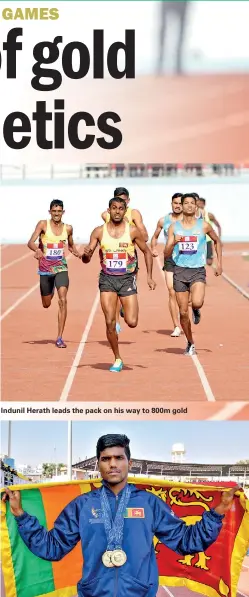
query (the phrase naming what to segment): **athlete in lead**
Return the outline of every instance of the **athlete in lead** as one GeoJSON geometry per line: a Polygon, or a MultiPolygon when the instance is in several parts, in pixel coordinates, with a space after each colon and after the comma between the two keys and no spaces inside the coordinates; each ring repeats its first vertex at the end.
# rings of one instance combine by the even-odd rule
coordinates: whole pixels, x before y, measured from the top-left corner
{"type": "Polygon", "coordinates": [[[116,329],[116,319],[117,303],[119,298],[123,308],[125,321],[129,327],[136,328],[138,321],[138,307],[136,278],[137,270],[137,259],[136,244],[144,254],[147,273],[147,279],[149,288],[154,291],[156,284],[152,278],[153,260],[151,253],[139,229],[125,221],[125,216],[127,208],[125,200],[120,197],[110,199],[109,206],[110,221],[94,229],[91,235],[89,244],[85,247],[82,259],[83,263],[89,263],[98,244],[100,248],[99,252],[101,269],[99,280],[99,287],[101,299],[101,306],[105,317],[107,338],[116,360],[109,370],[112,372],[120,372],[124,366],[119,351],[118,337],[116,329]]]}

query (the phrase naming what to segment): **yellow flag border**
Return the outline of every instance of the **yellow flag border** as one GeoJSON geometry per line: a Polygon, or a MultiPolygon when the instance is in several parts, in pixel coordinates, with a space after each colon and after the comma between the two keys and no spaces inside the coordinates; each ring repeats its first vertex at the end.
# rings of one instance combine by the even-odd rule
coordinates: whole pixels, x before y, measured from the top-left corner
{"type": "Polygon", "coordinates": [[[14,569],[11,551],[11,546],[10,541],[6,519],[6,508],[5,504],[1,501],[1,555],[2,561],[1,563],[3,575],[3,579],[7,597],[17,597],[14,569]],[[9,564],[4,563],[9,561],[9,564]]]}

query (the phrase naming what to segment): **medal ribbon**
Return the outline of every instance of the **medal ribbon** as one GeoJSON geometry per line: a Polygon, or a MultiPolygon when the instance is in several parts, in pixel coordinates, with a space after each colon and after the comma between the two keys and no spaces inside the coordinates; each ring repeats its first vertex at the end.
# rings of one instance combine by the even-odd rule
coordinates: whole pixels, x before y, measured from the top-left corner
{"type": "Polygon", "coordinates": [[[130,497],[131,490],[128,484],[122,494],[119,504],[114,521],[112,518],[112,514],[110,505],[105,488],[103,485],[100,494],[101,507],[103,515],[104,523],[105,530],[107,538],[107,551],[112,551],[115,549],[121,549],[122,547],[123,536],[124,520],[124,514],[128,504],[130,497]]]}

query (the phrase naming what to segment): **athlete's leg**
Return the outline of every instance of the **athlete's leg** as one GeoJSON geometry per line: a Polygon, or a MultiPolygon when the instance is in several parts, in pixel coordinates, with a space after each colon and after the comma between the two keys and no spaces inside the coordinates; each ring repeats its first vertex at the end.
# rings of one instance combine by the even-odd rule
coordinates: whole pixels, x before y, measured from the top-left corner
{"type": "Polygon", "coordinates": [[[116,330],[117,334],[119,334],[121,330],[120,320],[121,310],[121,304],[118,300],[117,302],[116,313],[116,330]]]}
{"type": "Polygon", "coordinates": [[[58,338],[62,338],[63,333],[65,326],[67,315],[67,298],[68,288],[62,286],[57,289],[58,293],[58,298],[59,298],[58,302],[59,306],[58,317],[58,338]]]}
{"type": "Polygon", "coordinates": [[[104,314],[106,325],[106,333],[107,339],[114,354],[115,360],[121,359],[119,351],[118,338],[116,330],[116,314],[118,299],[116,292],[106,292],[104,291],[100,293],[100,299],[102,310],[104,314]]]}
{"type": "Polygon", "coordinates": [[[170,313],[173,323],[175,329],[178,328],[179,324],[178,313],[178,307],[176,299],[176,294],[173,287],[173,272],[167,271],[165,271],[165,278],[168,291],[169,295],[169,309],[170,313]]]}
{"type": "Polygon", "coordinates": [[[42,303],[43,308],[49,308],[51,304],[54,294],[54,292],[55,276],[51,275],[46,275],[42,276],[41,274],[40,279],[40,291],[42,303]]]}
{"type": "Polygon", "coordinates": [[[57,273],[55,279],[55,284],[57,289],[58,295],[58,303],[59,307],[58,316],[58,336],[56,344],[59,347],[66,347],[65,343],[63,342],[62,337],[64,330],[67,317],[67,297],[69,284],[68,271],[57,273]]]}
{"type": "MultiPolygon", "coordinates": [[[[124,312],[124,308],[123,308],[121,300],[119,298],[121,307],[119,313],[122,318],[125,318],[124,312]]],[[[136,287],[137,285],[138,277],[139,269],[136,272],[136,287]]]]}
{"type": "Polygon", "coordinates": [[[192,335],[191,324],[189,316],[188,306],[189,302],[189,293],[190,292],[187,291],[183,292],[176,292],[176,297],[179,308],[180,316],[180,322],[185,335],[189,344],[193,345],[193,337],[192,335]]]}
{"type": "Polygon", "coordinates": [[[124,314],[124,319],[126,323],[130,328],[134,328],[137,326],[138,320],[138,315],[139,311],[137,293],[136,295],[135,293],[128,296],[120,297],[120,300],[124,314]]]}
{"type": "Polygon", "coordinates": [[[192,305],[193,309],[201,309],[204,303],[205,293],[205,283],[201,282],[202,281],[197,281],[192,284],[190,289],[192,301],[192,305]]]}
{"type": "Polygon", "coordinates": [[[198,282],[195,282],[191,285],[190,292],[192,300],[192,318],[195,325],[199,324],[201,318],[201,314],[200,310],[203,305],[204,301],[205,293],[205,283],[200,281],[196,281],[198,282]]]}

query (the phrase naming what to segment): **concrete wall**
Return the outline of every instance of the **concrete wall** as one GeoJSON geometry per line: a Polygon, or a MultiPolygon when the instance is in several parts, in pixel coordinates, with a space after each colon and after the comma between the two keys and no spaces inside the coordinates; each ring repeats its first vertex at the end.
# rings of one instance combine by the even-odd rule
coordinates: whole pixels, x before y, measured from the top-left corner
{"type": "Polygon", "coordinates": [[[129,189],[131,198],[131,205],[141,211],[150,236],[153,234],[158,219],[170,210],[171,195],[176,192],[188,192],[195,191],[206,198],[209,211],[213,212],[221,224],[223,232],[223,241],[249,241],[249,181],[247,177],[242,179],[234,177],[211,179],[207,178],[139,179],[133,178],[129,179],[117,178],[117,179],[24,181],[2,182],[0,186],[1,206],[1,243],[26,243],[30,236],[38,220],[47,218],[50,201],[54,198],[60,198],[65,202],[65,222],[73,225],[75,242],[87,242],[93,228],[102,223],[100,216],[101,212],[106,208],[116,186],[124,186],[129,189]]]}

